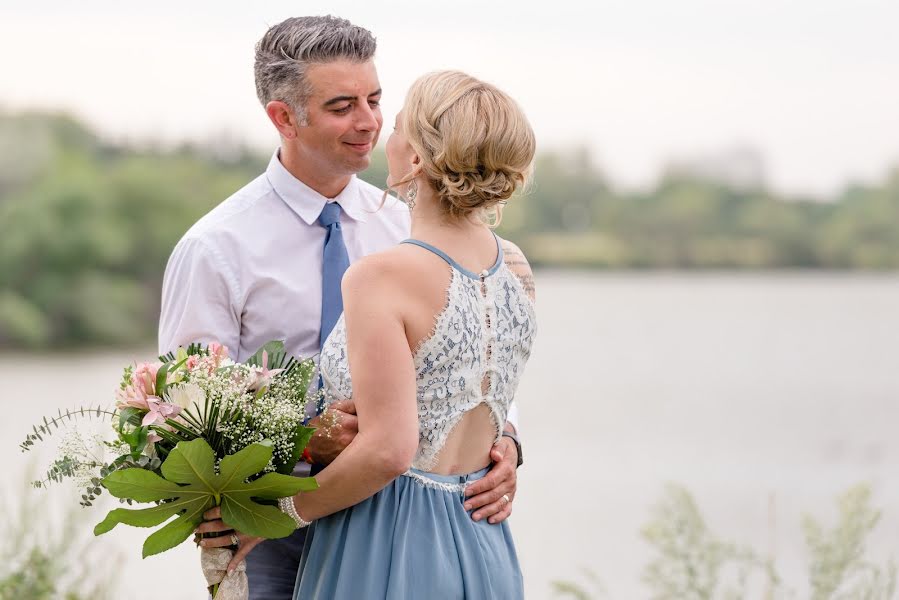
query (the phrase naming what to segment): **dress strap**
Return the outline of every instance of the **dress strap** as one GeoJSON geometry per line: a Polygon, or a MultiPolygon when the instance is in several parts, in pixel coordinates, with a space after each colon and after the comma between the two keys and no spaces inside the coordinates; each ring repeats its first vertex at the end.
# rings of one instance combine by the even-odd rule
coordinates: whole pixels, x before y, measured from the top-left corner
{"type": "Polygon", "coordinates": [[[489,276],[496,272],[502,264],[504,259],[504,255],[501,243],[499,237],[493,232],[497,248],[497,259],[493,266],[480,274],[475,273],[466,269],[440,249],[432,245],[417,239],[406,239],[400,243],[411,244],[423,248],[435,254],[441,258],[454,268],[463,274],[473,279],[480,279],[481,275],[489,276]]]}

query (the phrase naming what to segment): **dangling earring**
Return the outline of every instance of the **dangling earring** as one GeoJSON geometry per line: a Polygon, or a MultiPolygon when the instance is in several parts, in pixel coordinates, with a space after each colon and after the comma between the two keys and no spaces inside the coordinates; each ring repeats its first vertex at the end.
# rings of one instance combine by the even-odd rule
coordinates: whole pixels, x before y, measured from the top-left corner
{"type": "Polygon", "coordinates": [[[406,202],[411,212],[415,205],[415,200],[417,196],[417,182],[413,179],[409,184],[405,196],[406,202]]]}

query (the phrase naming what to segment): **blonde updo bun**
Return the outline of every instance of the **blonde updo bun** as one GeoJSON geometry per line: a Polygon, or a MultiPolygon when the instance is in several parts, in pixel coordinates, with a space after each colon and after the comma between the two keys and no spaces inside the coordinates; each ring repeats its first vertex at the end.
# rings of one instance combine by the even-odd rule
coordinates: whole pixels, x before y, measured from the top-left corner
{"type": "Polygon", "coordinates": [[[441,71],[428,74],[418,79],[409,90],[403,111],[402,128],[410,144],[421,159],[421,170],[437,193],[447,216],[454,218],[476,215],[488,218],[527,181],[531,171],[535,150],[535,138],[531,127],[517,103],[495,87],[459,71],[441,71]]]}

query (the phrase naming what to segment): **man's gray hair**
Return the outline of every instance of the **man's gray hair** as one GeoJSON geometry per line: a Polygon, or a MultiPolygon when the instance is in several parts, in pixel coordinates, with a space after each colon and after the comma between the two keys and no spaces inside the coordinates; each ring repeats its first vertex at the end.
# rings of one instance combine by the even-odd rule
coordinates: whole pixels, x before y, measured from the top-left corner
{"type": "Polygon", "coordinates": [[[312,91],[306,77],[308,66],[338,60],[350,60],[356,62],[365,62],[373,58],[376,48],[376,41],[370,31],[354,25],[347,20],[328,15],[289,18],[271,27],[256,45],[254,72],[258,98],[265,107],[270,101],[283,101],[293,109],[302,123],[306,121],[306,103],[312,91]]]}

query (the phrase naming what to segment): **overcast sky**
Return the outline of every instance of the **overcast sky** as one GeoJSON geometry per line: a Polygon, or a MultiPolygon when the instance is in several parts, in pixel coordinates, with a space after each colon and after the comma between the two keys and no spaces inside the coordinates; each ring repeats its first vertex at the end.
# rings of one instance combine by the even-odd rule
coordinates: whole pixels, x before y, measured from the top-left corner
{"type": "Polygon", "coordinates": [[[499,85],[515,96],[529,115],[543,150],[585,146],[612,180],[624,185],[649,185],[669,160],[715,155],[738,146],[755,147],[764,156],[768,183],[780,191],[828,194],[855,180],[877,182],[899,158],[899,2],[884,0],[634,0],[607,2],[473,0],[366,2],[327,1],[161,1],[140,3],[85,0],[79,3],[53,1],[5,3],[0,10],[0,107],[68,109],[110,137],[159,140],[206,139],[223,132],[261,148],[273,148],[278,141],[256,98],[252,74],[253,45],[268,26],[288,16],[333,13],[373,30],[379,41],[377,63],[383,88],[385,121],[391,122],[409,84],[421,73],[440,68],[458,68],[499,85]]]}

